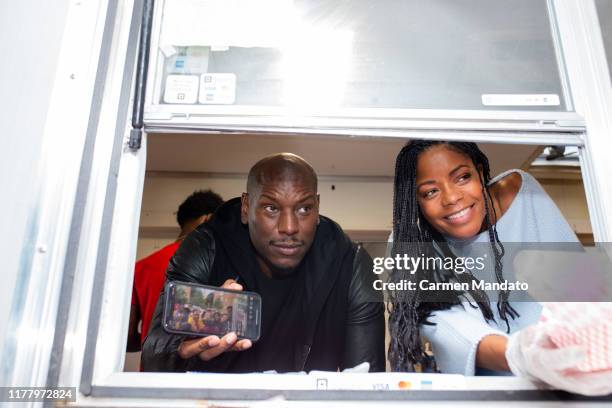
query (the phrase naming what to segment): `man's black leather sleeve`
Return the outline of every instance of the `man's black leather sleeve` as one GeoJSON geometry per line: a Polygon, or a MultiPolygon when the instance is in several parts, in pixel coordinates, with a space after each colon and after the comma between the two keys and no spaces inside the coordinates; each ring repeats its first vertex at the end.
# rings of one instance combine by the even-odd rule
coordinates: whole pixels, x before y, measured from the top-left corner
{"type": "Polygon", "coordinates": [[[358,246],[353,265],[354,272],[349,289],[349,299],[347,325],[343,368],[350,368],[366,361],[370,363],[370,372],[384,372],[386,367],[384,344],[385,329],[383,297],[381,293],[373,290],[372,284],[374,276],[372,270],[372,260],[368,253],[360,246],[358,246]]]}
{"type": "MultiPolygon", "coordinates": [[[[179,345],[188,336],[169,334],[162,327],[164,289],[162,289],[152,320],[150,329],[142,348],[141,364],[144,371],[181,372],[193,370],[200,361],[198,356],[187,359],[182,359],[177,352],[179,345]]],[[[201,226],[188,235],[172,258],[168,267],[166,281],[174,281],[191,282],[201,284],[208,284],[215,253],[215,243],[211,232],[206,227],[201,226]]]]}

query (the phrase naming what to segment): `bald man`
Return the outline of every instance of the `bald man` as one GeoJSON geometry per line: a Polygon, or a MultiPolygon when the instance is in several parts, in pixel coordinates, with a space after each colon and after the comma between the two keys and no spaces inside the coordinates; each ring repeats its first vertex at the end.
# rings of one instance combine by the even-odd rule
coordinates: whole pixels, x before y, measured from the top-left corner
{"type": "Polygon", "coordinates": [[[167,333],[161,328],[162,302],[158,303],[151,330],[143,346],[142,365],[145,371],[196,371],[234,373],[274,370],[281,372],[320,370],[335,371],[368,362],[372,371],[384,371],[384,322],[382,301],[373,294],[368,280],[372,277],[372,261],[364,249],[353,243],[335,222],[319,214],[319,199],[316,174],[311,166],[299,156],[283,153],[266,157],[255,164],[249,172],[246,191],[241,197],[230,200],[216,211],[212,219],[188,236],[170,262],[166,279],[257,292],[262,296],[262,324],[260,340],[255,343],[245,339],[238,340],[234,332],[221,337],[190,338],[167,333]]]}

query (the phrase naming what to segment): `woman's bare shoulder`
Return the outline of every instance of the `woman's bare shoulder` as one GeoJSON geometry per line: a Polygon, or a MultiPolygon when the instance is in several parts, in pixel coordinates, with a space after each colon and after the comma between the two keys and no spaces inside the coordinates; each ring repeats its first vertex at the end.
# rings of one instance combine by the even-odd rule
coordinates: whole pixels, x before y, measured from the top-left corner
{"type": "Polygon", "coordinates": [[[521,187],[523,181],[520,173],[515,171],[508,174],[494,183],[491,187],[491,192],[498,202],[502,212],[502,215],[508,209],[516,197],[521,187]]]}

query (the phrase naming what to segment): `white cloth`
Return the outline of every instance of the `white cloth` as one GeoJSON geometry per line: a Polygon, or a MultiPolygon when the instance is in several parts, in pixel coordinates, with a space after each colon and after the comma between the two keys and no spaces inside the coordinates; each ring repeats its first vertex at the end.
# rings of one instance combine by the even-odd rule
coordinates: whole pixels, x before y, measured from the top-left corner
{"type": "Polygon", "coordinates": [[[512,371],[516,375],[566,391],[591,396],[612,394],[612,303],[586,303],[551,303],[545,305],[540,322],[512,334],[509,339],[506,354],[506,358],[512,371]]]}

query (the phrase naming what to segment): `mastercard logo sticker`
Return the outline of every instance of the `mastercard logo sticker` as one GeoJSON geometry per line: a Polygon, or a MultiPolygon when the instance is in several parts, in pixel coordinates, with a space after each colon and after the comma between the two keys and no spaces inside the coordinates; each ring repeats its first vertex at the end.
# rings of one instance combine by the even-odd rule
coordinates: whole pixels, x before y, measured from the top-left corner
{"type": "Polygon", "coordinates": [[[412,386],[411,382],[407,381],[399,381],[398,383],[398,387],[401,391],[402,390],[410,389],[412,386]]]}

